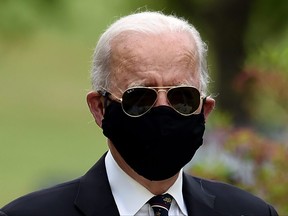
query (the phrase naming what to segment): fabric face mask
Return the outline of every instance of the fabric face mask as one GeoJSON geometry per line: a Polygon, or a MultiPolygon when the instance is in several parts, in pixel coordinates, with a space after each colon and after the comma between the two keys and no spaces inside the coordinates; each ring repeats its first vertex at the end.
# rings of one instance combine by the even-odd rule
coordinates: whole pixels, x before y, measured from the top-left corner
{"type": "Polygon", "coordinates": [[[113,101],[105,109],[104,119],[102,121],[103,134],[110,139],[117,150],[129,166],[140,175],[150,180],[158,181],[170,178],[179,172],[192,158],[197,150],[203,143],[203,136],[205,128],[205,121],[203,112],[197,115],[183,116],[174,111],[171,107],[165,106],[160,106],[154,107],[147,113],[140,117],[130,117],[123,112],[120,103],[113,101]]]}

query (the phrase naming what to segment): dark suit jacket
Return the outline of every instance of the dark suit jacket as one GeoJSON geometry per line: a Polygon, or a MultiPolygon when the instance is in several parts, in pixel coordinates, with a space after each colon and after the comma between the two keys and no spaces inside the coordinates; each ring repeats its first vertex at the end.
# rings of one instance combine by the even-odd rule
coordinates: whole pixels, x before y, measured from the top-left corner
{"type": "MultiPolygon", "coordinates": [[[[109,184],[105,167],[104,155],[83,177],[57,186],[32,193],[17,199],[4,207],[0,211],[0,216],[103,216],[114,216],[119,215],[109,184]]],[[[187,174],[183,174],[183,194],[189,215],[198,216],[226,216],[230,215],[237,216],[260,216],[277,215],[276,211],[268,204],[256,197],[233,186],[221,183],[193,177],[187,174]]]]}

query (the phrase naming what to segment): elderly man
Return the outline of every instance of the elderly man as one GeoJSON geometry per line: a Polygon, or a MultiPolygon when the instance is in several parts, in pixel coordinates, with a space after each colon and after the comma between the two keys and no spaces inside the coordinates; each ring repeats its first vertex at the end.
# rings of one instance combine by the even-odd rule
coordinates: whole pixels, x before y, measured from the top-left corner
{"type": "Polygon", "coordinates": [[[278,215],[273,207],[256,197],[232,186],[225,184],[193,177],[183,172],[183,168],[192,158],[197,149],[202,145],[205,126],[205,120],[214,107],[215,100],[206,96],[208,77],[206,65],[206,47],[196,29],[186,21],[173,16],[169,16],[156,12],[142,12],[121,18],[108,28],[101,37],[95,50],[92,74],[93,91],[87,94],[87,101],[91,112],[98,126],[102,128],[104,134],[108,139],[109,151],[83,176],[78,179],[47,189],[35,192],[18,199],[7,205],[2,210],[2,215],[13,216],[48,216],[151,215],[252,215],[258,216],[278,215]]]}

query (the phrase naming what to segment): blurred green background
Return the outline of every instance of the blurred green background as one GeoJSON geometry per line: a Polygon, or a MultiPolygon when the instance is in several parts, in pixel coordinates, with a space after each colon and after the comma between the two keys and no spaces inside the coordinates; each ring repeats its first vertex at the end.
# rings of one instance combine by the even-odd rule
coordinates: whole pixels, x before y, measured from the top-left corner
{"type": "Polygon", "coordinates": [[[288,215],[287,199],[288,195],[287,153],[288,125],[288,90],[288,1],[278,0],[277,4],[272,0],[187,0],[183,1],[153,0],[129,0],[125,1],[109,0],[103,1],[87,0],[83,2],[72,0],[0,0],[0,192],[0,206],[26,193],[83,175],[107,149],[105,138],[94,122],[86,104],[86,94],[90,89],[89,73],[93,51],[99,36],[107,26],[120,17],[139,10],[160,10],[167,13],[172,13],[190,20],[198,28],[209,48],[209,67],[212,78],[210,91],[217,101],[216,109],[207,122],[206,145],[189,168],[194,174],[235,184],[260,196],[275,206],[281,215],[288,215]]]}

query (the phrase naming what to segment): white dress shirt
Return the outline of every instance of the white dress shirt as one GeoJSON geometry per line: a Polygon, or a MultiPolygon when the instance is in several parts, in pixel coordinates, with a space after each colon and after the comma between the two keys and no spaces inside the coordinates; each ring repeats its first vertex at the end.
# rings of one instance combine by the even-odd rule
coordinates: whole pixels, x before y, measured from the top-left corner
{"type": "MultiPolygon", "coordinates": [[[[129,176],[119,167],[117,163],[114,159],[110,151],[109,150],[105,158],[105,162],[108,178],[114,199],[118,208],[120,215],[130,216],[134,215],[136,216],[145,215],[154,216],[153,210],[147,202],[147,201],[151,199],[154,195],[144,187],[129,176]]],[[[168,193],[173,196],[173,200],[169,211],[169,215],[178,216],[187,216],[187,210],[184,201],[182,193],[182,169],[177,179],[174,184],[170,187],[166,193],[168,193]]]]}

